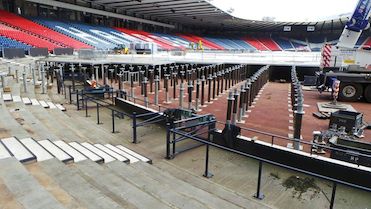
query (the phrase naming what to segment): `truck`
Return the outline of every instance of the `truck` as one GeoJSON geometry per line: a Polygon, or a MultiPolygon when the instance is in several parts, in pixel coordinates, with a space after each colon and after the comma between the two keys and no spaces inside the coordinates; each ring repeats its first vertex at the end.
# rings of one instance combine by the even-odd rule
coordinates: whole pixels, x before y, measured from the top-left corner
{"type": "MultiPolygon", "coordinates": [[[[321,51],[321,61],[320,70],[317,75],[317,86],[320,91],[327,89],[331,89],[333,82],[336,80],[340,81],[340,87],[338,97],[340,101],[352,102],[364,98],[367,102],[371,103],[371,53],[370,46],[364,46],[357,49],[354,48],[363,31],[367,30],[370,26],[369,19],[370,18],[371,0],[359,0],[359,1],[353,14],[345,26],[338,43],[335,45],[325,44],[321,51]]],[[[371,38],[367,37],[365,43],[371,43],[371,38]]]]}

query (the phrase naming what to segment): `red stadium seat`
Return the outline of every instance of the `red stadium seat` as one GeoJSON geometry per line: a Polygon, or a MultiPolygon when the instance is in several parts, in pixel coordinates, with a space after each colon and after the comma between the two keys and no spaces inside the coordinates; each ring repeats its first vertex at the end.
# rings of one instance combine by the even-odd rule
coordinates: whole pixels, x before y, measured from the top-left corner
{"type": "Polygon", "coordinates": [[[249,44],[256,48],[257,50],[264,51],[269,51],[269,49],[263,44],[258,40],[252,37],[246,37],[242,39],[247,42],[249,44]]]}
{"type": "Polygon", "coordinates": [[[259,41],[270,50],[273,51],[282,51],[282,50],[278,44],[270,38],[258,38],[259,41]]]}

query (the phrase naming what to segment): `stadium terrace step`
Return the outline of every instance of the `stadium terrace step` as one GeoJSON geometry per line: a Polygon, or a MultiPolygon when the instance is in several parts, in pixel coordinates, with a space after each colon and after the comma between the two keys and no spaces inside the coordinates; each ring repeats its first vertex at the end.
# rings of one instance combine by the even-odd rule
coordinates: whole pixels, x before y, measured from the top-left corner
{"type": "Polygon", "coordinates": [[[25,138],[20,140],[22,144],[36,156],[37,161],[43,161],[48,160],[54,158],[53,155],[52,155],[46,150],[38,143],[33,139],[31,138],[25,138]]]}
{"type": "MultiPolygon", "coordinates": [[[[118,199],[124,201],[142,209],[149,209],[158,208],[165,209],[170,208],[169,206],[145,192],[145,188],[138,188],[127,182],[118,176],[114,174],[111,170],[88,161],[84,161],[74,166],[84,175],[89,179],[96,179],[94,182],[90,181],[94,186],[102,191],[108,196],[112,197],[114,199],[118,199]]],[[[128,166],[128,165],[121,163],[124,166],[128,166]]]]}
{"type": "Polygon", "coordinates": [[[104,161],[104,159],[91,151],[85,147],[80,144],[76,142],[71,142],[68,144],[78,151],[91,160],[98,163],[103,163],[104,161]]]}
{"type": "Polygon", "coordinates": [[[22,102],[26,105],[31,105],[32,104],[31,100],[27,97],[22,97],[22,102]]]}
{"type": "MultiPolygon", "coordinates": [[[[106,165],[114,173],[119,176],[126,181],[127,181],[139,188],[146,188],[146,192],[157,198],[162,200],[168,202],[168,204],[172,205],[178,208],[189,209],[195,209],[200,208],[198,209],[208,208],[208,206],[197,200],[193,198],[191,198],[186,195],[176,192],[172,191],[172,188],[167,185],[161,182],[155,181],[151,178],[145,175],[141,172],[130,166],[125,166],[120,163],[116,162],[111,163],[106,165]]],[[[143,163],[142,161],[138,163],[143,163]]]]}
{"type": "Polygon", "coordinates": [[[95,154],[102,158],[103,158],[104,163],[108,163],[117,160],[103,151],[99,149],[91,144],[86,142],[84,142],[80,144],[95,154]]]}
{"type": "Polygon", "coordinates": [[[117,160],[121,162],[125,162],[127,163],[131,162],[125,157],[113,151],[101,144],[94,144],[94,146],[111,156],[115,158],[117,160]]]}
{"type": "Polygon", "coordinates": [[[65,107],[64,107],[60,104],[55,104],[55,105],[58,109],[62,111],[66,111],[65,107]]]}
{"type": "Polygon", "coordinates": [[[1,140],[0,142],[0,160],[3,159],[9,158],[13,156],[8,152],[8,151],[6,147],[1,143],[1,140]]]}
{"type": "MultiPolygon", "coordinates": [[[[71,169],[71,166],[67,166],[55,159],[54,159],[38,163],[42,170],[49,176],[54,179],[57,184],[70,195],[87,208],[92,209],[117,209],[122,208],[126,205],[120,205],[107,196],[101,191],[96,187],[91,184],[89,180],[84,179],[75,169],[71,169]]],[[[97,176],[98,181],[102,180],[102,176],[97,176]]]]}
{"type": "Polygon", "coordinates": [[[52,142],[61,149],[68,154],[73,157],[75,163],[80,162],[88,159],[87,158],[87,157],[82,154],[78,151],[65,142],[60,140],[52,142]]]}
{"type": "Polygon", "coordinates": [[[121,145],[117,145],[116,147],[122,150],[122,151],[127,153],[133,156],[141,161],[148,163],[150,163],[151,165],[152,161],[152,160],[145,157],[125,147],[121,145]]]}
{"type": "Polygon", "coordinates": [[[183,169],[176,166],[171,163],[165,161],[161,161],[156,163],[156,167],[160,169],[164,172],[171,174],[171,175],[196,187],[206,191],[219,197],[230,202],[232,202],[242,207],[246,207],[250,209],[260,209],[267,208],[265,209],[272,208],[264,204],[253,199],[247,198],[242,195],[243,194],[238,194],[234,191],[232,191],[218,184],[204,178],[201,178],[183,169]]]}
{"type": "Polygon", "coordinates": [[[14,101],[13,100],[12,95],[10,94],[3,94],[3,98],[4,102],[14,101]]]}
{"type": "Polygon", "coordinates": [[[57,108],[54,103],[50,102],[46,102],[50,109],[56,109],[57,108]]]}
{"type": "Polygon", "coordinates": [[[129,158],[130,163],[135,163],[140,161],[140,160],[129,154],[114,146],[110,144],[105,144],[106,147],[115,152],[127,158],[128,160],[129,158]]]}
{"type": "Polygon", "coordinates": [[[234,203],[235,202],[230,202],[222,199],[208,192],[198,188],[179,179],[167,173],[164,173],[154,166],[146,163],[137,163],[132,165],[134,168],[147,175],[156,181],[158,181],[168,185],[173,190],[171,191],[182,193],[188,197],[196,199],[201,202],[208,206],[208,208],[226,208],[230,209],[237,208],[242,208],[234,203]]]}
{"type": "Polygon", "coordinates": [[[48,140],[44,140],[38,141],[38,143],[55,157],[59,160],[65,163],[68,163],[73,162],[73,157],[72,157],[65,152],[57,146],[51,142],[51,141],[47,139],[48,140]]]}
{"type": "Polygon", "coordinates": [[[22,100],[20,96],[17,96],[13,95],[12,98],[13,98],[13,102],[22,102],[22,100]]]}
{"type": "Polygon", "coordinates": [[[31,99],[31,102],[33,106],[38,106],[41,104],[36,100],[38,99],[31,99]]]}
{"type": "Polygon", "coordinates": [[[16,159],[22,163],[31,163],[36,161],[36,156],[27,149],[18,139],[14,137],[9,137],[11,138],[6,138],[1,140],[1,141],[6,148],[16,159]]]}
{"type": "Polygon", "coordinates": [[[39,100],[40,105],[44,108],[49,108],[49,106],[45,101],[41,100],[40,102],[39,100]]]}
{"type": "Polygon", "coordinates": [[[5,185],[18,202],[25,208],[40,209],[50,208],[57,209],[62,209],[64,208],[51,194],[47,192],[45,188],[40,185],[18,161],[14,158],[9,158],[0,160],[0,176],[5,185]]]}

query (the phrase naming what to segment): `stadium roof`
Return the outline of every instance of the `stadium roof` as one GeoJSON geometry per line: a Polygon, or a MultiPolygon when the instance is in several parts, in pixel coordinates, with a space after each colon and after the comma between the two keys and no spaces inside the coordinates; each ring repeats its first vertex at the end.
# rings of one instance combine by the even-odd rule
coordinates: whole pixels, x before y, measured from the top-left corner
{"type": "MultiPolygon", "coordinates": [[[[177,23],[187,26],[196,26],[207,29],[235,30],[274,31],[282,31],[284,26],[304,26],[315,26],[317,31],[337,29],[342,29],[347,20],[347,17],[343,17],[331,20],[312,22],[282,22],[266,21],[248,20],[235,17],[228,13],[214,6],[206,0],[82,0],[98,7],[104,6],[105,9],[113,9],[126,16],[132,16],[137,17],[138,22],[146,22],[139,19],[146,19],[155,22],[166,23],[166,25],[173,25],[177,23]]],[[[53,2],[54,1],[34,0],[26,0],[29,1],[41,3],[53,2]]]]}
{"type": "Polygon", "coordinates": [[[348,18],[340,18],[331,20],[316,22],[277,22],[261,21],[240,19],[216,7],[205,0],[90,0],[94,4],[98,4],[124,11],[128,15],[134,14],[140,17],[150,18],[154,20],[179,23],[185,25],[199,26],[205,28],[216,28],[244,30],[282,30],[284,25],[299,26],[306,26],[310,25],[316,26],[316,30],[327,30],[343,28],[343,27],[348,18]]]}

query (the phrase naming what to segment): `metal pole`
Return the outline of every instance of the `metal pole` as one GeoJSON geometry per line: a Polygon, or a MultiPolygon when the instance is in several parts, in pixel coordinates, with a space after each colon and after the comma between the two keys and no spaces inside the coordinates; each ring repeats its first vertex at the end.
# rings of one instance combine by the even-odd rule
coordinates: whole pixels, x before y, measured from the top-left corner
{"type": "Polygon", "coordinates": [[[99,126],[100,122],[100,118],[99,109],[99,105],[97,102],[96,106],[97,104],[97,123],[99,126]]]}
{"type": "Polygon", "coordinates": [[[171,125],[170,123],[166,123],[166,159],[171,159],[170,152],[170,140],[171,136],[170,129],[171,129],[170,125],[171,125]]]}
{"type": "Polygon", "coordinates": [[[133,125],[132,123],[133,133],[133,143],[136,144],[137,144],[137,132],[136,127],[137,129],[136,124],[136,112],[133,112],[132,117],[132,121],[133,125]]]}
{"type": "Polygon", "coordinates": [[[335,197],[336,193],[337,183],[335,182],[334,181],[333,185],[331,198],[330,205],[330,209],[333,209],[334,207],[335,197]]]}
{"type": "Polygon", "coordinates": [[[183,102],[184,88],[183,83],[180,83],[180,93],[179,104],[180,108],[183,108],[183,102]]]}
{"type": "Polygon", "coordinates": [[[27,85],[26,76],[26,72],[25,67],[22,73],[23,82],[24,92],[27,93],[27,85]]]}
{"type": "Polygon", "coordinates": [[[256,198],[260,200],[264,199],[264,196],[261,191],[261,186],[262,170],[262,161],[259,161],[258,179],[257,186],[257,193],[253,196],[256,198]]]}
{"type": "Polygon", "coordinates": [[[114,110],[111,110],[112,116],[112,133],[115,133],[115,119],[114,110]]]}
{"type": "Polygon", "coordinates": [[[159,94],[158,90],[159,80],[160,82],[159,77],[160,76],[156,75],[155,82],[155,94],[154,101],[155,105],[158,105],[159,101],[159,97],[158,99],[159,95],[157,94],[159,94]]]}

